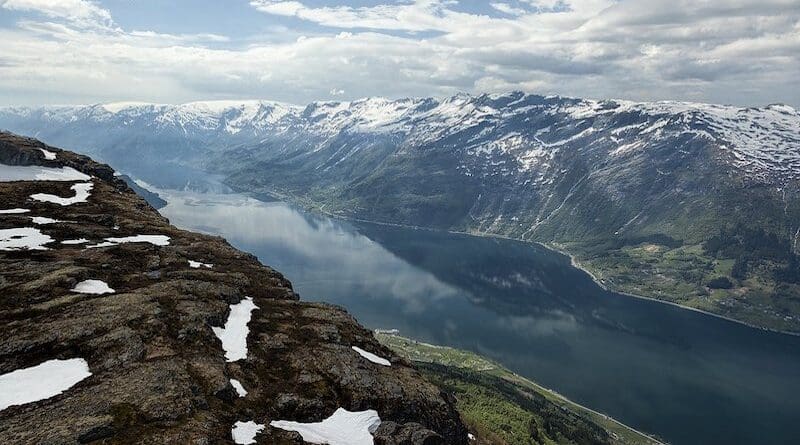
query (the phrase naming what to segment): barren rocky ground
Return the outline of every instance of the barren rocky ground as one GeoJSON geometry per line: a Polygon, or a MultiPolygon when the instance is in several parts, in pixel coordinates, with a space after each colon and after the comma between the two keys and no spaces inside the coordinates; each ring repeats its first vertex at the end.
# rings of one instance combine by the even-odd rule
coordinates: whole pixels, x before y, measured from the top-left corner
{"type": "Polygon", "coordinates": [[[87,201],[68,205],[32,200],[31,195],[45,193],[65,197],[73,196],[72,182],[38,181],[0,182],[0,209],[28,209],[26,213],[0,214],[0,229],[33,228],[52,239],[43,250],[0,250],[0,375],[55,359],[84,358],[92,375],[57,396],[0,410],[0,444],[107,443],[232,444],[231,427],[237,421],[253,421],[267,426],[256,438],[258,444],[301,444],[300,434],[269,427],[273,419],[313,422],[329,417],[339,406],[351,411],[376,410],[383,422],[374,435],[376,444],[464,444],[468,437],[450,398],[428,382],[409,363],[381,345],[343,309],[326,304],[300,302],[289,281],[251,255],[234,249],[223,239],[177,229],[125,185],[110,168],[79,155],[7,133],[0,133],[0,164],[20,166],[71,167],[90,176],[93,187],[87,201]],[[225,352],[211,328],[223,326],[229,314],[229,307],[250,296],[257,307],[249,323],[247,358],[226,363],[225,352]],[[169,236],[169,245],[134,242],[91,248],[107,239],[139,235],[169,236]],[[76,284],[89,279],[103,281],[116,292],[96,295],[72,292],[76,284]],[[388,359],[392,366],[380,366],[354,352],[352,345],[388,359]],[[229,380],[239,380],[249,393],[240,398],[229,380]],[[36,225],[32,217],[52,218],[59,222],[36,225]],[[189,261],[209,263],[214,267],[190,268],[189,261]],[[84,238],[85,244],[64,244],[60,241],[84,238]],[[49,161],[41,149],[57,154],[49,161]]]}

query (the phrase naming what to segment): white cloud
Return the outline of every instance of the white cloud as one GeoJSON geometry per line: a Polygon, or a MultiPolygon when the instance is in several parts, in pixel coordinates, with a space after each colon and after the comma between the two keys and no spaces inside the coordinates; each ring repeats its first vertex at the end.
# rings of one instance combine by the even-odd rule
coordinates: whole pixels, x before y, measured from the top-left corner
{"type": "Polygon", "coordinates": [[[255,0],[251,1],[251,5],[255,7],[259,10],[267,13],[288,16],[293,16],[307,9],[302,3],[295,1],[279,1],[255,0]]]}
{"type": "Polygon", "coordinates": [[[484,14],[466,13],[457,2],[442,0],[392,2],[370,7],[313,7],[301,1],[252,0],[250,6],[263,13],[265,20],[303,20],[311,27],[295,30],[283,28],[280,39],[252,37],[239,44],[219,34],[167,34],[146,30],[123,30],[115,25],[110,13],[95,3],[78,0],[0,0],[3,8],[28,13],[11,28],[0,29],[0,103],[77,102],[132,100],[175,102],[214,98],[261,97],[299,103],[336,96],[348,99],[364,96],[446,95],[459,91],[492,91],[517,89],[548,94],[639,99],[681,99],[743,104],[778,102],[800,105],[796,77],[800,69],[800,2],[785,0],[653,0],[646,2],[630,0],[554,0],[498,1],[484,14]]]}
{"type": "Polygon", "coordinates": [[[511,15],[521,15],[526,12],[523,8],[516,8],[507,3],[490,3],[491,7],[503,13],[511,15]]]}
{"type": "Polygon", "coordinates": [[[100,7],[92,1],[82,0],[0,0],[0,6],[5,9],[20,11],[33,11],[38,12],[52,18],[60,18],[65,19],[74,24],[84,27],[91,27],[100,26],[104,27],[114,25],[109,11],[100,7]]]}
{"type": "Polygon", "coordinates": [[[455,14],[446,7],[453,4],[452,0],[418,0],[408,3],[396,3],[354,8],[347,6],[325,7],[315,8],[307,6],[300,2],[293,1],[253,0],[249,3],[260,11],[270,14],[289,16],[293,16],[325,26],[344,28],[359,28],[389,30],[422,31],[440,29],[446,25],[447,17],[455,14]]]}

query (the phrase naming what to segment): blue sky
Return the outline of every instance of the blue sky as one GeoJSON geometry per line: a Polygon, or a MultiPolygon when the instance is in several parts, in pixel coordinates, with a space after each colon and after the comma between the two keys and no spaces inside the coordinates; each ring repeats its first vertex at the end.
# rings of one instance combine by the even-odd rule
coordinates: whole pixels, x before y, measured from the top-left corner
{"type": "Polygon", "coordinates": [[[0,0],[0,105],[141,101],[175,103],[195,100],[261,98],[301,104],[316,100],[345,100],[368,96],[404,97],[521,90],[533,93],[640,100],[682,100],[752,105],[780,102],[800,106],[800,3],[796,0],[396,0],[191,0],[0,0]]]}

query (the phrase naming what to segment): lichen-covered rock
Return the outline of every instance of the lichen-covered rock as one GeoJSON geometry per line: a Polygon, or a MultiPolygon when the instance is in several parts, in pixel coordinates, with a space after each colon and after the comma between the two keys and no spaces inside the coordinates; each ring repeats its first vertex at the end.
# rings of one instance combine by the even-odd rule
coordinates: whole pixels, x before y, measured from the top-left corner
{"type": "Polygon", "coordinates": [[[445,445],[444,439],[438,434],[417,423],[408,423],[401,425],[394,422],[383,422],[379,427],[374,434],[375,444],[378,445],[445,445]]]}
{"type": "MultiPolygon", "coordinates": [[[[117,178],[110,168],[73,153],[56,149],[31,139],[0,132],[0,164],[17,165],[69,166],[91,176],[94,186],[87,201],[65,206],[31,200],[29,196],[41,192],[70,197],[70,183],[41,181],[0,182],[0,208],[25,208],[29,213],[0,215],[0,229],[35,227],[53,239],[44,250],[0,251],[0,375],[55,359],[84,358],[93,374],[58,396],[0,410],[0,444],[85,443],[206,444],[231,443],[231,426],[239,420],[268,425],[271,420],[320,421],[340,407],[353,411],[376,409],[383,421],[415,444],[466,444],[466,432],[451,401],[406,362],[381,345],[344,310],[327,304],[300,302],[285,277],[258,262],[254,256],[234,249],[222,238],[178,230],[117,178]],[[225,352],[211,328],[224,325],[232,305],[250,296],[257,307],[248,325],[247,358],[226,363],[225,352]],[[143,235],[168,235],[169,245],[135,242],[89,247],[113,238],[143,235]],[[97,295],[71,292],[76,284],[88,279],[104,281],[116,292],[97,295]],[[393,366],[380,366],[363,358],[350,347],[357,346],[388,358],[393,366]],[[30,216],[50,217],[61,222],[36,227],[30,216]],[[240,398],[229,380],[238,380],[249,393],[240,398]],[[190,268],[188,260],[213,264],[213,268],[190,268]],[[40,148],[56,153],[56,160],[46,160],[40,148]],[[67,245],[60,241],[83,239],[87,242],[67,245]],[[428,442],[432,436],[445,442],[428,442]]],[[[266,427],[255,439],[261,444],[303,443],[296,434],[266,427]]]]}

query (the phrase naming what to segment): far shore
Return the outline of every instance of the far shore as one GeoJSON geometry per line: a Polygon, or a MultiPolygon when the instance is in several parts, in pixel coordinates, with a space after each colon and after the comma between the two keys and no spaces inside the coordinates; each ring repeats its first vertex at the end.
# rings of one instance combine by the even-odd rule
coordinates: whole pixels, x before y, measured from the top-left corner
{"type": "MultiPolygon", "coordinates": [[[[268,194],[278,199],[298,205],[311,211],[317,212],[329,217],[342,220],[372,224],[384,226],[422,230],[472,236],[502,239],[538,245],[548,250],[565,256],[569,258],[572,266],[582,271],[591,277],[594,282],[604,290],[626,296],[658,303],[669,305],[683,309],[692,311],[759,330],[798,337],[800,337],[800,332],[787,331],[756,325],[751,323],[701,309],[652,297],[643,296],[615,289],[610,287],[599,279],[594,273],[578,261],[573,254],[553,245],[535,241],[521,239],[493,233],[476,231],[461,231],[432,228],[419,226],[377,221],[347,216],[334,213],[324,210],[325,204],[317,205],[303,204],[303,199],[297,199],[293,196],[272,191],[268,194]]],[[[248,192],[242,192],[255,197],[257,196],[248,192]]]]}

